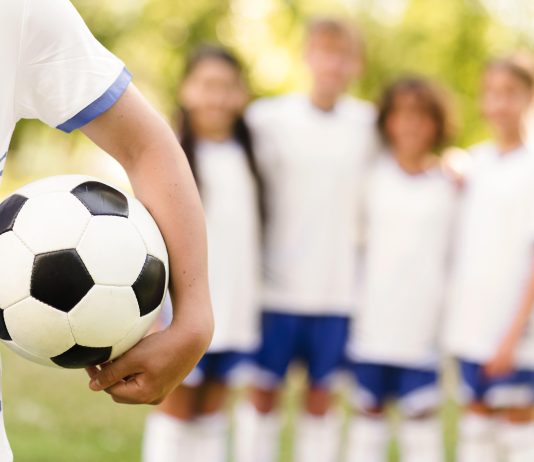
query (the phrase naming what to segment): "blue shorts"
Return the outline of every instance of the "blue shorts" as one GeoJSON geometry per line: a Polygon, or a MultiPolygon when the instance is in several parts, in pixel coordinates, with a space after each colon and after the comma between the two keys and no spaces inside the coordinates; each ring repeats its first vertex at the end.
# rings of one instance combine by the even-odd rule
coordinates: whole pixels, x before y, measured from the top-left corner
{"type": "Polygon", "coordinates": [[[411,368],[382,364],[360,362],[350,364],[350,369],[357,379],[358,387],[355,396],[355,405],[365,411],[370,411],[383,408],[391,400],[397,401],[404,414],[408,416],[414,416],[434,410],[440,405],[441,397],[438,374],[436,370],[411,368]]]}
{"type": "Polygon", "coordinates": [[[237,370],[251,361],[251,355],[243,352],[225,351],[226,352],[208,353],[205,354],[190,374],[186,378],[183,382],[184,386],[195,387],[200,386],[206,380],[213,380],[225,383],[232,381],[237,370]]]}
{"type": "Polygon", "coordinates": [[[275,388],[284,378],[290,364],[296,361],[302,362],[307,369],[310,385],[318,387],[327,387],[329,380],[341,365],[348,336],[349,324],[349,318],[344,316],[328,316],[300,315],[269,311],[264,311],[262,315],[262,335],[261,344],[255,358],[258,371],[256,384],[263,388],[275,388]]]}
{"type": "Polygon", "coordinates": [[[478,402],[483,403],[493,409],[520,407],[528,407],[534,404],[534,370],[517,370],[505,376],[497,378],[487,378],[484,373],[483,369],[483,365],[476,363],[459,359],[459,365],[462,382],[463,396],[466,402],[478,402]]]}

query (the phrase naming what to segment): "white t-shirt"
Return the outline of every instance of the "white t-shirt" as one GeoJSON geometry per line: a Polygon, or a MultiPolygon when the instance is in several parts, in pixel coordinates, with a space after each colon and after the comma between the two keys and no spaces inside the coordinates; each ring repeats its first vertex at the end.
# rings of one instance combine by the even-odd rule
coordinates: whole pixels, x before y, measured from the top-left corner
{"type": "Polygon", "coordinates": [[[215,320],[215,331],[209,352],[238,351],[252,351],[258,340],[258,335],[260,264],[260,234],[256,188],[243,149],[235,142],[216,143],[204,141],[197,145],[197,167],[207,226],[209,263],[208,273],[215,320]]]}
{"type": "MultiPolygon", "coordinates": [[[[130,75],[124,68],[124,64],[104,48],[92,35],[70,2],[66,0],[0,0],[0,177],[3,172],[10,140],[17,121],[24,118],[40,119],[47,124],[69,132],[84,125],[111,107],[120,97],[130,82],[130,75]]],[[[13,458],[0,424],[0,461],[7,462],[13,458]]],[[[0,309],[2,305],[2,296],[0,288],[0,309]]]]}
{"type": "Polygon", "coordinates": [[[443,307],[452,232],[457,203],[457,190],[438,168],[416,175],[411,175],[402,170],[390,153],[377,160],[368,179],[363,211],[364,229],[363,299],[358,314],[355,334],[349,343],[349,354],[352,358],[372,362],[413,367],[434,367],[437,358],[438,330],[443,307]]]}
{"type": "Polygon", "coordinates": [[[348,97],[342,98],[331,112],[324,112],[313,106],[307,96],[294,94],[255,102],[248,111],[247,119],[255,136],[258,161],[266,182],[268,205],[266,239],[264,258],[264,287],[263,302],[266,309],[299,314],[326,315],[347,315],[354,310],[357,273],[356,242],[357,236],[358,207],[362,177],[368,161],[376,149],[375,112],[371,105],[348,97]]]}
{"type": "MultiPolygon", "coordinates": [[[[495,352],[519,308],[532,263],[534,238],[534,156],[525,147],[501,156],[493,144],[488,143],[473,148],[473,166],[467,180],[464,202],[460,218],[460,227],[450,294],[448,319],[445,336],[447,348],[455,356],[481,363],[488,361],[495,352]]],[[[524,337],[516,359],[519,366],[534,368],[534,333],[530,327],[524,337]]]]}

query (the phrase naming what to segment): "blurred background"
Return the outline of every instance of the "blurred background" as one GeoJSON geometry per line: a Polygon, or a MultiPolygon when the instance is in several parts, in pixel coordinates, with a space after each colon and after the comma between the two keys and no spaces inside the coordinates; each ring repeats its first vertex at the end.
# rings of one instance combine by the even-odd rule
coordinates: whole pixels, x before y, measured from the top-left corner
{"type": "MultiPolygon", "coordinates": [[[[245,63],[254,97],[304,89],[308,86],[307,76],[299,58],[304,27],[310,17],[325,14],[349,18],[362,30],[367,46],[367,67],[363,77],[351,91],[359,96],[373,101],[388,81],[406,72],[432,76],[449,88],[456,107],[459,132],[455,143],[463,148],[486,137],[486,129],[478,113],[478,92],[481,69],[489,58],[513,49],[534,50],[534,2],[530,0],[183,0],[74,0],[75,4],[95,35],[124,61],[133,73],[135,82],[153,103],[171,120],[176,102],[175,91],[187,53],[201,42],[218,42],[232,49],[245,63]]],[[[138,460],[143,419],[147,409],[113,405],[106,396],[93,394],[87,388],[87,379],[82,373],[50,370],[20,360],[4,350],[4,386],[7,426],[18,462],[108,461],[129,462],[138,460]]],[[[68,136],[32,121],[19,123],[11,148],[4,182],[0,190],[0,198],[32,179],[53,174],[81,172],[124,183],[126,179],[119,166],[84,140],[79,134],[68,136]]],[[[454,408],[450,406],[444,411],[450,428],[454,420],[454,408]]],[[[286,434],[284,447],[289,449],[291,437],[286,434]]],[[[294,390],[290,390],[288,402],[291,407],[294,390]]]]}

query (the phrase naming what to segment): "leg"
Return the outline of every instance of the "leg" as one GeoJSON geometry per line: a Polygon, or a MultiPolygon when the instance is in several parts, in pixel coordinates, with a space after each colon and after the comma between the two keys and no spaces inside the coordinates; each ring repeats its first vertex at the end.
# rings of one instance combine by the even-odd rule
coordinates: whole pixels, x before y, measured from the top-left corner
{"type": "Polygon", "coordinates": [[[193,418],[195,414],[194,406],[198,393],[198,388],[180,386],[168,396],[155,412],[147,418],[143,443],[143,462],[169,462],[192,461],[195,456],[195,448],[192,442],[194,438],[195,430],[193,423],[193,418]]]}
{"type": "Polygon", "coordinates": [[[500,419],[498,425],[498,437],[500,446],[505,457],[505,462],[530,462],[534,460],[534,410],[530,405],[529,407],[504,409],[499,412],[500,419]]]}
{"type": "Polygon", "coordinates": [[[304,318],[301,335],[304,340],[301,345],[303,358],[308,364],[309,379],[311,384],[305,395],[305,412],[300,416],[297,428],[295,443],[296,462],[333,462],[337,460],[341,442],[341,423],[335,412],[331,412],[331,378],[339,368],[343,359],[348,331],[348,319],[340,316],[318,316],[304,318]]]}
{"type": "Polygon", "coordinates": [[[402,413],[405,418],[400,429],[399,439],[402,462],[444,462],[444,449],[441,425],[437,411],[441,402],[441,397],[438,380],[438,373],[434,370],[427,370],[407,368],[397,368],[397,389],[394,393],[398,398],[402,413]]]}
{"type": "Polygon", "coordinates": [[[353,406],[361,411],[358,416],[350,422],[349,427],[346,462],[385,462],[387,458],[387,448],[390,438],[390,429],[386,418],[384,406],[389,392],[388,387],[390,379],[388,367],[369,363],[352,364],[351,369],[358,382],[358,387],[353,396],[353,406]]]}
{"type": "Polygon", "coordinates": [[[255,358],[257,370],[249,401],[239,404],[236,411],[235,449],[237,462],[273,462],[277,459],[280,424],[280,417],[277,411],[280,385],[285,377],[289,364],[294,358],[296,353],[299,322],[299,316],[270,312],[264,312],[262,318],[262,343],[255,358]]]}
{"type": "Polygon", "coordinates": [[[336,414],[330,411],[331,405],[331,392],[327,387],[315,386],[312,385],[306,393],[305,400],[305,411],[299,418],[297,426],[296,451],[296,462],[332,462],[337,459],[340,444],[341,424],[340,420],[336,414]]]}
{"type": "Polygon", "coordinates": [[[281,424],[279,415],[277,411],[277,404],[279,393],[278,387],[271,389],[253,388],[250,392],[250,400],[239,404],[236,410],[235,429],[236,440],[235,444],[236,462],[276,462],[278,453],[278,441],[281,424]]]}

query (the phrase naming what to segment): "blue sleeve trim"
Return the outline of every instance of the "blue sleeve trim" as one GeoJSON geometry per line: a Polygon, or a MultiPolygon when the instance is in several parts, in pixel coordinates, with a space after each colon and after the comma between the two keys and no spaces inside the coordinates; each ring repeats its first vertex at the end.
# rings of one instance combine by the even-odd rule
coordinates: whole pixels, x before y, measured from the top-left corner
{"type": "Polygon", "coordinates": [[[64,132],[69,133],[87,124],[112,107],[123,94],[132,80],[132,75],[125,67],[119,76],[109,88],[97,99],[70,119],[56,127],[64,132]]]}

